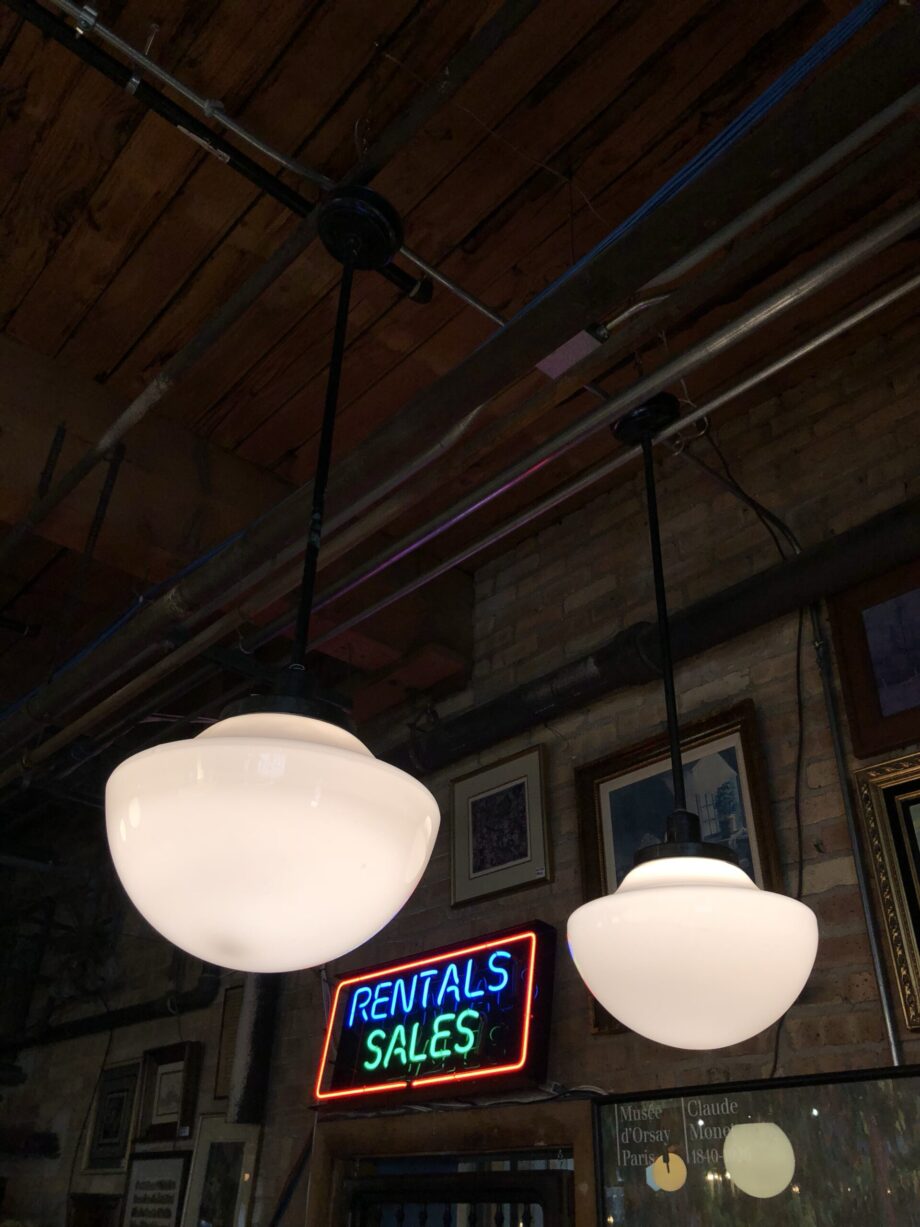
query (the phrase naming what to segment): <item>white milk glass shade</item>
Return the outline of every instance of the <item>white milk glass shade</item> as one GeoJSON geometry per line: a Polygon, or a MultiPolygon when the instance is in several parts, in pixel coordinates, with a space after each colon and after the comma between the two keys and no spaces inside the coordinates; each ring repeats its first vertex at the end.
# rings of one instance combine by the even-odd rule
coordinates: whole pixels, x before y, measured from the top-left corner
{"type": "Polygon", "coordinates": [[[430,858],[441,819],[431,792],[411,776],[376,759],[355,736],[329,723],[297,715],[258,713],[221,720],[196,738],[152,747],[123,762],[112,774],[105,789],[107,834],[115,868],[132,902],[155,929],[184,951],[219,965],[249,972],[282,972],[323,964],[361,945],[390,921],[409,899],[430,858]]]}
{"type": "Polygon", "coordinates": [[[811,910],[792,898],[760,890],[741,868],[719,860],[688,856],[649,861],[631,870],[615,893],[588,902],[573,913],[568,921],[568,945],[580,976],[606,1010],[632,1030],[659,1043],[686,1049],[714,1049],[738,1043],[758,1033],[777,1020],[792,1005],[807,981],[815,960],[818,936],[816,918],[811,910]]]}

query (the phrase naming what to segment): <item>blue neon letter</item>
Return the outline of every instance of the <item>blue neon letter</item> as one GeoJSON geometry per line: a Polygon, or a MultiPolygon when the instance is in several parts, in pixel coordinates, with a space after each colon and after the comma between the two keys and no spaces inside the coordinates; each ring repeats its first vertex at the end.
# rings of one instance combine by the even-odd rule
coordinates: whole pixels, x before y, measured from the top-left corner
{"type": "Polygon", "coordinates": [[[353,1027],[356,1009],[360,1009],[362,1019],[368,1022],[367,1007],[372,997],[372,991],[368,985],[360,985],[355,989],[351,1000],[351,1004],[348,1021],[348,1027],[353,1027]],[[361,998],[361,994],[366,994],[362,1002],[361,998]]]}
{"type": "Polygon", "coordinates": [[[452,962],[447,966],[440,989],[437,996],[437,1005],[439,1009],[442,1005],[444,996],[448,993],[453,994],[458,1005],[460,1001],[459,977],[456,965],[452,962]]]}
{"type": "Polygon", "coordinates": [[[475,961],[472,957],[467,960],[464,981],[464,994],[467,999],[474,999],[485,995],[485,989],[474,989],[471,983],[471,975],[474,969],[475,961]]]}
{"type": "Polygon", "coordinates": [[[499,963],[503,961],[511,961],[512,955],[508,950],[497,950],[492,953],[488,960],[489,971],[501,978],[498,983],[487,983],[488,991],[497,993],[501,992],[510,982],[509,972],[499,963]]]}
{"type": "Polygon", "coordinates": [[[373,1002],[370,1008],[370,1015],[374,1020],[382,1021],[386,1018],[389,1005],[389,998],[385,991],[393,986],[391,981],[381,981],[376,985],[373,996],[373,1002]],[[382,1012],[377,1012],[379,1007],[382,1012]]]}

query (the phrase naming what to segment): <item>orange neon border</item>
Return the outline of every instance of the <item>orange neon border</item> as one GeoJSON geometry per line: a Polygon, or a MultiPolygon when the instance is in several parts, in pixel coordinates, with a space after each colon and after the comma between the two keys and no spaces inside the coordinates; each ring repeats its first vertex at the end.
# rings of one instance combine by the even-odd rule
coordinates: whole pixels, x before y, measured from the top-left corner
{"type": "Polygon", "coordinates": [[[537,945],[537,933],[531,929],[518,933],[401,964],[389,966],[341,980],[337,985],[330,1012],[314,1092],[316,1100],[322,1101],[410,1088],[414,1089],[428,1085],[493,1076],[519,1071],[526,1062],[529,1046],[537,945]],[[336,1091],[322,1091],[321,1086],[326,1070],[327,1060],[341,992],[345,987],[385,976],[511,944],[523,940],[530,940],[530,953],[525,1000],[527,1006],[525,1013],[520,1057],[515,1063],[489,1068],[365,1086],[336,1091]]]}

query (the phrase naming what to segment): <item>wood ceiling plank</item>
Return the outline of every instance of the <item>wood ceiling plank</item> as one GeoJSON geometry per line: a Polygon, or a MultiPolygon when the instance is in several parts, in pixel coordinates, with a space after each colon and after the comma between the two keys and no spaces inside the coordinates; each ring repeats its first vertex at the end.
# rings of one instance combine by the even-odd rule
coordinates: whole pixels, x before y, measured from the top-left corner
{"type": "MultiPolygon", "coordinates": [[[[618,13],[615,21],[609,14],[577,42],[570,54],[557,60],[551,73],[556,89],[551,91],[544,85],[546,64],[528,62],[529,72],[538,72],[521,83],[528,86],[499,128],[502,143],[507,125],[512,143],[527,134],[532,144],[536,133],[541,155],[556,142],[579,127],[578,113],[602,107],[609,85],[598,85],[599,67],[611,49],[604,40],[619,36],[638,19],[640,5],[631,3],[628,20],[618,13]]],[[[238,387],[238,403],[231,392],[228,404],[220,407],[219,425],[214,437],[227,447],[251,436],[253,426],[265,419],[270,435],[278,435],[279,427],[271,413],[281,405],[281,437],[297,443],[296,424],[302,412],[300,394],[290,410],[296,428],[293,436],[284,432],[284,402],[302,387],[308,366],[308,338],[316,338],[316,317],[312,314],[301,321],[267,359],[268,364],[278,362],[281,379],[260,379],[261,369],[253,373],[265,387],[264,395],[253,397],[249,378],[238,387]]],[[[534,164],[529,156],[509,156],[506,145],[489,138],[475,142],[479,147],[488,149],[487,173],[480,175],[478,164],[470,172],[464,162],[461,176],[454,172],[440,182],[435,198],[443,202],[444,222],[438,252],[459,241],[480,214],[472,198],[479,191],[492,202],[506,181],[515,185],[528,176],[534,164]]],[[[436,304],[416,313],[419,327],[433,329],[431,323],[460,309],[440,290],[436,304]]],[[[364,291],[378,302],[378,313],[389,305],[374,285],[364,291]]],[[[260,459],[276,460],[280,450],[268,442],[267,449],[260,449],[260,459]]],[[[407,219],[407,227],[414,243],[416,212],[407,219]]],[[[319,351],[319,365],[312,368],[314,373],[323,371],[326,353],[319,351]]],[[[368,330],[362,340],[373,347],[376,334],[368,330]]],[[[684,0],[688,11],[699,5],[699,0],[684,0]]],[[[433,199],[430,193],[422,207],[427,213],[433,199]]]]}
{"type": "MultiPolygon", "coordinates": [[[[157,317],[258,197],[258,189],[210,157],[199,167],[134,252],[61,351],[62,356],[84,372],[98,377],[112,374],[157,317]]],[[[364,72],[375,54],[375,41],[386,38],[413,11],[413,0],[394,0],[389,5],[368,7],[365,0],[337,0],[337,4],[324,7],[297,39],[238,117],[285,151],[299,150],[305,137],[324,121],[358,73],[364,72]]],[[[114,387],[125,391],[125,380],[116,380],[114,387]]]]}
{"type": "Polygon", "coordinates": [[[0,182],[0,210],[5,208],[27,170],[35,151],[82,71],[82,65],[61,48],[47,45],[39,32],[31,26],[23,25],[0,65],[0,166],[3,172],[0,182]]]}
{"type": "MultiPolygon", "coordinates": [[[[84,216],[73,226],[11,318],[7,331],[23,344],[55,355],[133,250],[182,187],[189,174],[208,156],[195,144],[183,138],[165,121],[138,108],[141,119],[130,139],[87,202],[84,216]]],[[[296,29],[308,20],[313,7],[291,0],[284,3],[221,5],[175,70],[206,97],[219,97],[230,115],[242,107],[259,85],[296,29]]]]}
{"type": "MultiPolygon", "coordinates": [[[[78,75],[44,130],[0,217],[0,247],[8,252],[0,293],[0,320],[5,324],[72,226],[84,215],[88,199],[143,117],[129,94],[115,90],[103,76],[86,70],[78,75]]],[[[187,10],[183,6],[164,16],[160,33],[166,48],[165,62],[177,63],[194,40],[199,28],[206,23],[218,0],[208,0],[187,10]]],[[[140,10],[150,13],[144,0],[129,0],[122,13],[121,28],[135,27],[140,10]]]]}
{"type": "MultiPolygon", "coordinates": [[[[303,266],[312,258],[312,249],[266,292],[222,344],[191,373],[182,390],[193,403],[211,404],[243,377],[280,339],[285,339],[304,314],[334,285],[337,274],[315,289],[303,266]]],[[[572,7],[568,0],[544,0],[472,77],[482,91],[484,120],[491,124],[499,121],[599,16],[591,4],[572,7]]],[[[467,151],[486,138],[480,125],[462,112],[448,106],[394,160],[394,166],[407,159],[412,172],[401,181],[401,193],[389,193],[400,208],[406,209],[422,198],[467,151]]],[[[190,287],[192,303],[186,328],[211,306],[195,297],[195,286],[190,287]]],[[[444,62],[434,56],[430,65],[418,64],[418,70],[433,78],[444,62]]],[[[187,309],[184,303],[174,303],[163,323],[169,326],[187,309]]],[[[375,182],[383,191],[391,180],[392,167],[387,167],[375,182]]],[[[159,348],[166,353],[183,341],[185,333],[173,334],[168,345],[159,348]]],[[[356,287],[355,308],[367,287],[362,284],[356,287]]],[[[405,80],[410,92],[418,87],[412,75],[405,80]]],[[[291,337],[290,342],[296,354],[300,337],[291,337]]]]}
{"type": "MultiPolygon", "coordinates": [[[[796,24],[794,43],[779,18],[796,14],[794,7],[782,1],[762,6],[759,21],[749,14],[717,23],[717,32],[695,21],[668,41],[660,66],[655,57],[638,68],[626,61],[624,86],[597,122],[584,125],[576,132],[588,161],[578,169],[578,180],[618,221],[688,159],[712,134],[698,119],[700,106],[712,108],[712,98],[719,98],[728,110],[710,113],[710,125],[721,126],[749,100],[766,70],[776,71],[814,34],[813,17],[796,24]],[[668,133],[666,153],[656,148],[647,111],[651,107],[668,133]],[[685,48],[698,70],[692,74],[675,74],[673,56],[685,48]],[[616,166],[617,180],[609,180],[610,149],[629,151],[616,166]],[[598,144],[591,153],[584,134],[591,127],[598,144]],[[645,78],[661,85],[650,95],[645,78]]],[[[450,205],[461,189],[449,178],[435,194],[444,200],[438,241],[455,243],[452,253],[439,265],[468,289],[511,313],[572,263],[568,217],[571,202],[567,188],[559,189],[551,176],[538,172],[527,176],[530,197],[513,191],[514,209],[501,209],[503,225],[482,227],[475,243],[449,231],[450,205]],[[544,208],[537,208],[537,189],[543,192],[544,208]]],[[[481,343],[494,328],[443,294],[416,319],[400,305],[352,343],[343,389],[340,432],[356,444],[400,405],[400,392],[417,390],[481,343]],[[392,383],[384,354],[391,337],[396,343],[391,357],[392,383]],[[364,381],[357,400],[349,404],[351,385],[364,381]],[[406,351],[411,371],[396,369],[406,351]]],[[[255,463],[272,466],[295,445],[301,447],[290,474],[302,481],[312,470],[316,439],[296,432],[318,415],[322,380],[317,377],[304,389],[280,380],[267,384],[262,395],[264,426],[246,435],[240,451],[255,463]],[[281,407],[266,419],[265,410],[273,403],[281,407]]],[[[577,240],[589,247],[602,236],[603,224],[582,205],[577,240]]],[[[251,396],[239,413],[240,427],[253,420],[251,396]]],[[[493,182],[500,178],[496,165],[472,178],[493,182]]],[[[239,440],[218,431],[216,438],[225,446],[236,446],[239,440]]],[[[543,130],[543,112],[533,114],[533,128],[543,130]]],[[[713,19],[729,16],[718,5],[710,12],[713,19]]],[[[575,97],[581,90],[582,78],[571,80],[575,97]]],[[[593,57],[586,63],[590,76],[597,76],[593,57]]],[[[488,153],[500,157],[503,147],[494,144],[488,153]]],[[[556,95],[549,95],[545,101],[552,112],[556,95]]]]}
{"type": "MultiPolygon", "coordinates": [[[[830,67],[795,94],[795,103],[770,116],[686,189],[633,228],[622,242],[602,250],[528,310],[457,367],[447,379],[438,380],[399,414],[400,425],[377,432],[377,447],[359,449],[366,455],[375,451],[375,471],[428,446],[432,440],[526,371],[569,331],[576,331],[609,301],[617,302],[761,196],[779,178],[786,177],[905,90],[915,80],[914,61],[920,49],[893,27],[861,51],[830,67]],[[389,437],[393,452],[383,450],[383,437],[389,437]],[[876,71],[885,62],[885,73],[876,71]]],[[[338,471],[345,484],[361,487],[360,461],[349,456],[338,471]]]]}

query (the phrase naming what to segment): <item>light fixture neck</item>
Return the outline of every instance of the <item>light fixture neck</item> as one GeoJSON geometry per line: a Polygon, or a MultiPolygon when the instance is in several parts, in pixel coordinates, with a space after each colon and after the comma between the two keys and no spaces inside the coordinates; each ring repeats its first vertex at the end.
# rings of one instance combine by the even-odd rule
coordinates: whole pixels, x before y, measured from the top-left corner
{"type": "Polygon", "coordinates": [[[659,655],[665,701],[673,792],[675,809],[668,818],[664,842],[638,851],[634,864],[675,856],[698,856],[736,862],[735,854],[725,845],[707,843],[702,840],[699,816],[687,810],[678,711],[659,522],[653,451],[654,438],[662,430],[672,425],[679,417],[678,400],[670,393],[660,393],[627,413],[614,424],[613,432],[621,442],[640,447],[642,452],[657,620],[659,655]]]}
{"type": "MultiPolygon", "coordinates": [[[[348,316],[355,269],[381,269],[403,245],[402,219],[385,198],[365,187],[347,187],[334,190],[319,207],[318,234],[326,249],[342,266],[322,422],[313,485],[311,513],[301,581],[296,622],[288,672],[295,675],[293,688],[297,697],[302,697],[304,688],[296,677],[305,667],[324,517],[326,491],[331,463],[335,421],[346,345],[348,316]]],[[[282,682],[279,688],[282,692],[291,684],[282,682]]]]}

